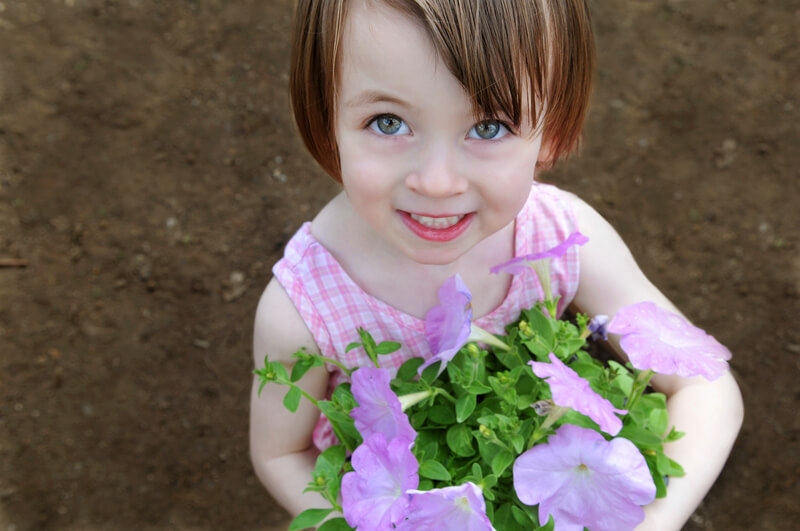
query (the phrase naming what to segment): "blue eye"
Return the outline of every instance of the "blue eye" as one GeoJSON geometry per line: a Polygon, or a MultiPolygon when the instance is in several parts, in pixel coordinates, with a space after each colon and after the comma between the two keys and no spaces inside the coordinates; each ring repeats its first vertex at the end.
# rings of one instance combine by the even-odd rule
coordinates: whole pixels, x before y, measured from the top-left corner
{"type": "Polygon", "coordinates": [[[503,137],[510,132],[506,126],[502,122],[495,120],[486,120],[475,125],[468,134],[468,138],[473,138],[487,140],[498,139],[503,137]]]}
{"type": "Polygon", "coordinates": [[[369,127],[374,131],[380,134],[390,136],[409,133],[409,129],[402,119],[392,114],[384,114],[376,117],[369,123],[369,127]]]}

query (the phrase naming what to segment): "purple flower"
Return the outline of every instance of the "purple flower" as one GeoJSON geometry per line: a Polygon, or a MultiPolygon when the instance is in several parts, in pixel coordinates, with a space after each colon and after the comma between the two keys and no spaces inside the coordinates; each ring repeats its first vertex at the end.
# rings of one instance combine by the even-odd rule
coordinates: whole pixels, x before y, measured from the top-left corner
{"type": "Polygon", "coordinates": [[[412,490],[407,492],[411,497],[407,512],[409,518],[397,524],[397,531],[495,531],[485,512],[486,508],[481,489],[470,481],[461,485],[423,491],[412,490]]]}
{"type": "Polygon", "coordinates": [[[466,343],[470,335],[472,314],[471,301],[471,294],[459,275],[457,274],[448,279],[439,289],[438,296],[440,303],[429,310],[425,318],[425,333],[431,351],[434,355],[426,361],[419,369],[420,373],[427,367],[437,361],[441,361],[440,374],[446,365],[466,343]]]}
{"type": "Polygon", "coordinates": [[[530,361],[529,364],[536,375],[541,378],[546,378],[551,390],[553,401],[559,406],[571,408],[587,416],[597,423],[603,431],[613,436],[617,434],[622,427],[622,421],[613,414],[626,414],[628,410],[616,409],[610,401],[604,398],[591,389],[588,381],[580,376],[557,358],[554,354],[550,352],[549,357],[552,363],[530,361]]]}
{"type": "Polygon", "coordinates": [[[345,519],[351,527],[379,531],[389,530],[405,516],[409,498],[404,492],[410,489],[415,489],[419,483],[417,459],[410,450],[411,441],[400,437],[393,438],[387,445],[385,436],[381,433],[375,433],[366,439],[353,453],[351,461],[354,471],[346,473],[342,479],[341,489],[342,505],[345,519]]]}
{"type": "Polygon", "coordinates": [[[592,339],[596,341],[601,339],[605,342],[608,338],[607,333],[608,333],[607,326],[609,319],[607,315],[597,315],[591,319],[588,325],[588,328],[591,333],[592,339]]]}
{"type": "Polygon", "coordinates": [[[647,301],[622,308],[617,312],[608,327],[608,332],[623,335],[620,344],[622,349],[628,356],[633,366],[641,370],[651,369],[660,374],[677,374],[682,377],[703,376],[709,380],[715,380],[728,370],[727,360],[732,357],[728,349],[702,330],[692,325],[682,317],[659,307],[655,303],[647,301]]]}
{"type": "Polygon", "coordinates": [[[351,390],[355,399],[359,405],[352,410],[350,414],[355,421],[355,426],[364,439],[375,433],[383,433],[387,440],[391,440],[396,437],[403,437],[412,441],[416,438],[416,432],[411,426],[407,416],[402,410],[401,402],[390,387],[391,374],[388,369],[378,368],[362,367],[353,372],[351,390]]]}
{"type": "Polygon", "coordinates": [[[550,249],[543,252],[516,257],[509,261],[491,268],[490,272],[496,274],[500,272],[506,272],[512,274],[517,274],[523,272],[531,266],[530,262],[535,262],[542,259],[559,258],[563,256],[569,248],[575,245],[582,245],[588,242],[588,238],[579,232],[572,232],[565,241],[550,249]]]}
{"type": "Polygon", "coordinates": [[[641,506],[649,503],[655,498],[656,488],[645,460],[633,443],[625,438],[616,438],[608,442],[596,431],[565,423],[545,444],[537,445],[519,456],[513,466],[513,480],[515,491],[522,502],[529,505],[539,504],[539,520],[545,523],[552,514],[555,524],[554,531],[579,531],[586,527],[594,531],[620,531],[634,528],[645,516],[641,506]]]}

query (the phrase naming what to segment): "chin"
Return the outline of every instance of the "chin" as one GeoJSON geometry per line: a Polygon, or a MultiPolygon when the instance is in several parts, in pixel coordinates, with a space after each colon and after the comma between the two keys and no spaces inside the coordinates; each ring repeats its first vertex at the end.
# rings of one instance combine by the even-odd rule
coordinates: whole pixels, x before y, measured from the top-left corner
{"type": "Polygon", "coordinates": [[[410,259],[415,262],[423,265],[444,266],[452,264],[459,260],[468,250],[462,247],[457,248],[421,249],[411,250],[405,254],[410,259]]]}

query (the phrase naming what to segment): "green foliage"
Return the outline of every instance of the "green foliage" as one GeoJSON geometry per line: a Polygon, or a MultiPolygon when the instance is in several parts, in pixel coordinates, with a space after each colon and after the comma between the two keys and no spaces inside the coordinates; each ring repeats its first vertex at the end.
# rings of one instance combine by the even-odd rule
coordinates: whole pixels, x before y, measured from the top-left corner
{"type": "MultiPolygon", "coordinates": [[[[488,351],[470,343],[461,349],[439,375],[439,363],[431,364],[419,377],[417,371],[423,360],[409,359],[398,370],[391,386],[399,396],[425,392],[422,399],[406,410],[413,428],[418,432],[413,451],[419,461],[420,489],[425,490],[472,481],[483,489],[489,515],[498,530],[553,530],[554,521],[539,523],[536,508],[521,504],[514,491],[512,470],[515,458],[538,442],[544,442],[561,424],[568,423],[598,430],[597,424],[582,414],[569,410],[555,421],[539,414],[531,405],[538,402],[552,405],[549,385],[534,375],[528,361],[547,361],[551,352],[586,380],[593,390],[609,400],[618,408],[630,407],[619,436],[631,440],[643,454],[653,476],[659,498],[666,494],[666,477],[684,475],[681,466],[664,455],[663,444],[683,436],[669,425],[664,394],[642,393],[649,376],[617,362],[604,363],[591,357],[586,350],[586,316],[577,316],[575,324],[554,319],[542,304],[521,313],[520,319],[507,327],[504,340],[510,347],[508,351],[488,351]]],[[[321,492],[335,507],[342,476],[349,469],[345,449],[353,450],[362,441],[348,413],[356,406],[348,385],[340,385],[329,401],[320,401],[316,404],[331,422],[342,444],[327,450],[320,455],[309,489],[321,492]]],[[[284,401],[288,409],[296,408],[302,394],[294,384],[309,369],[323,364],[323,359],[302,351],[289,379],[284,365],[266,362],[265,369],[256,372],[263,380],[292,386],[284,401]]],[[[366,330],[359,329],[361,341],[347,348],[363,347],[377,366],[379,355],[395,351],[400,345],[390,342],[376,343],[366,330]]],[[[324,519],[329,513],[321,511],[298,516],[295,522],[305,523],[324,519]]],[[[343,519],[330,519],[319,528],[324,530],[349,529],[343,519]]]]}

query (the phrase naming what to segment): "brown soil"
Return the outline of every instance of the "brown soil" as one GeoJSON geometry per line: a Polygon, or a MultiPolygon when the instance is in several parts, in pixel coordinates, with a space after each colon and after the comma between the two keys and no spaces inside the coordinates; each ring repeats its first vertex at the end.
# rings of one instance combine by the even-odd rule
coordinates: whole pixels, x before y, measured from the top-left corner
{"type": "MultiPolygon", "coordinates": [[[[1,0],[0,21],[0,259],[16,258],[28,266],[0,266],[0,529],[282,529],[288,520],[255,479],[248,458],[247,431],[251,325],[255,304],[286,241],[336,190],[307,157],[293,131],[286,95],[289,0],[1,0]]],[[[600,67],[583,153],[546,176],[548,180],[583,196],[614,223],[649,276],[695,321],[730,346],[747,407],[746,422],[728,466],[686,529],[796,529],[800,524],[799,307],[800,280],[798,187],[800,172],[798,6],[793,0],[708,2],[603,0],[594,3],[600,67]]]]}

